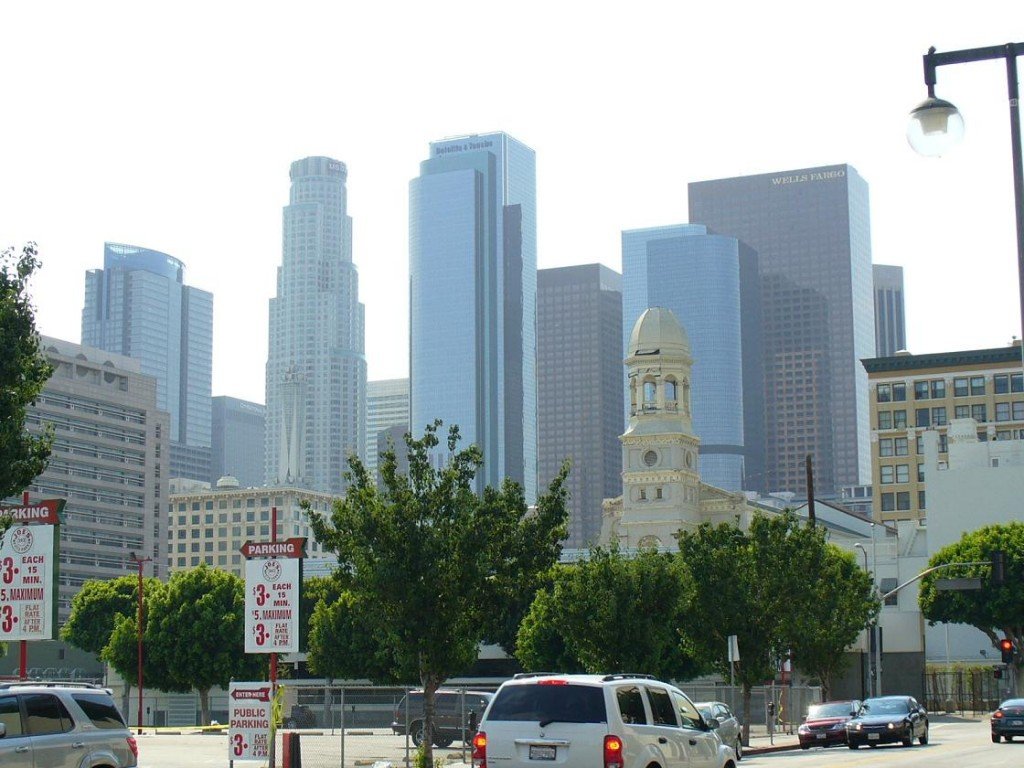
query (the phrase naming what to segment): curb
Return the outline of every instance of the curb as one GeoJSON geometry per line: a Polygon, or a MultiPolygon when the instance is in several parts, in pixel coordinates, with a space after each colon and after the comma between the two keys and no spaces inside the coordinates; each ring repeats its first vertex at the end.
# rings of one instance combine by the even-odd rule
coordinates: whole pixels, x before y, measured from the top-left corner
{"type": "Polygon", "coordinates": [[[752,755],[766,754],[785,751],[796,750],[800,749],[799,743],[794,744],[790,743],[780,744],[763,747],[745,747],[743,751],[743,756],[752,755]]]}

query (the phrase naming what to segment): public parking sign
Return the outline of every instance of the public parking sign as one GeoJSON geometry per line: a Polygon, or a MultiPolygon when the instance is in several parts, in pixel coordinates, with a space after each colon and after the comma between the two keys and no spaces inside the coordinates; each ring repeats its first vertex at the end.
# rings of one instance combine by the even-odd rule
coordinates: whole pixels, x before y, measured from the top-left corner
{"type": "Polygon", "coordinates": [[[247,559],[245,571],[245,653],[290,653],[300,651],[299,624],[300,608],[301,566],[305,540],[290,540],[286,542],[274,542],[263,545],[247,542],[241,550],[248,556],[256,555],[256,559],[247,559]],[[300,542],[297,546],[287,547],[291,542],[300,542]],[[273,555],[262,560],[258,555],[273,555]]]}
{"type": "Polygon", "coordinates": [[[265,760],[269,755],[269,740],[272,698],[271,693],[271,684],[267,682],[231,682],[229,688],[229,760],[265,760]]]}
{"type": "Polygon", "coordinates": [[[0,641],[43,640],[54,640],[56,621],[57,544],[59,540],[55,535],[59,512],[64,504],[63,500],[48,500],[32,505],[0,507],[0,515],[11,516],[13,523],[0,540],[0,641]]]}

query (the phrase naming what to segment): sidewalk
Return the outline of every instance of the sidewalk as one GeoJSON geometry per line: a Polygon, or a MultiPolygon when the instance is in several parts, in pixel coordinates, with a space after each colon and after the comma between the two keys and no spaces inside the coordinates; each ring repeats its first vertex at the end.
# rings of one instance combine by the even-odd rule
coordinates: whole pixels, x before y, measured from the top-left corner
{"type": "Polygon", "coordinates": [[[792,734],[782,731],[776,731],[773,736],[769,735],[765,725],[751,725],[750,730],[749,746],[744,747],[744,755],[751,755],[799,749],[799,740],[794,726],[792,734]]]}

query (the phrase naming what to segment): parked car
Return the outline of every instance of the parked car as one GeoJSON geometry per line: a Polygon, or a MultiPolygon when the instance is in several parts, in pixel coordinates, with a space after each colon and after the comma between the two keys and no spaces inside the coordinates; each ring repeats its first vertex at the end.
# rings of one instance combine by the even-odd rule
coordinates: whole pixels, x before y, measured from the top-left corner
{"type": "Polygon", "coordinates": [[[315,715],[308,706],[296,704],[292,706],[289,715],[284,721],[284,728],[290,729],[303,728],[315,728],[317,724],[315,715]]]}
{"type": "Polygon", "coordinates": [[[58,768],[85,766],[108,766],[112,768],[126,768],[137,766],[138,747],[114,701],[110,690],[80,683],[34,682],[0,683],[0,764],[5,768],[32,768],[37,765],[58,768]]]}
{"type": "Polygon", "coordinates": [[[912,696],[885,696],[863,700],[856,717],[846,723],[847,743],[850,749],[855,749],[864,744],[874,747],[880,744],[900,742],[905,746],[911,746],[915,738],[923,745],[928,743],[929,723],[926,712],[912,696]]]}
{"type": "Polygon", "coordinates": [[[724,744],[714,728],[719,725],[715,719],[705,720],[691,700],[680,689],[647,675],[631,674],[589,675],[520,674],[501,685],[487,710],[473,741],[472,761],[474,768],[485,768],[490,765],[506,768],[535,768],[545,764],[562,768],[645,768],[655,765],[665,768],[735,768],[736,757],[732,747],[724,744]]]}
{"type": "Polygon", "coordinates": [[[998,743],[1001,738],[1007,742],[1012,741],[1014,736],[1024,736],[1024,698],[1017,698],[1003,701],[991,717],[991,738],[993,743],[998,743]]]}
{"type": "MultiPolygon", "coordinates": [[[[468,742],[475,730],[474,726],[479,720],[494,694],[486,691],[465,691],[450,689],[440,689],[435,692],[434,733],[433,744],[439,747],[449,747],[456,739],[468,742]]],[[[414,745],[418,748],[424,741],[424,724],[423,691],[417,690],[402,698],[395,708],[391,727],[394,734],[405,735],[408,722],[408,732],[414,745]]]]}
{"type": "Polygon", "coordinates": [[[737,761],[742,760],[742,725],[729,707],[723,702],[713,701],[709,702],[698,702],[694,704],[707,722],[715,719],[719,724],[716,729],[720,737],[725,744],[733,747],[737,761]]]}
{"type": "Polygon", "coordinates": [[[810,706],[806,717],[798,729],[798,739],[802,749],[808,749],[812,746],[829,746],[847,743],[846,723],[857,715],[861,702],[857,700],[840,700],[820,703],[810,706]]]}

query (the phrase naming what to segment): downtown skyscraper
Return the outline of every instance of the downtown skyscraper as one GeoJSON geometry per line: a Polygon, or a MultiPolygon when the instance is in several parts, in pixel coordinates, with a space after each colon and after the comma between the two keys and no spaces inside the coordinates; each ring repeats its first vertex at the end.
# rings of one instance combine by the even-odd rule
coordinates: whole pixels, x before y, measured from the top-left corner
{"type": "Polygon", "coordinates": [[[82,344],[139,360],[141,372],[157,379],[157,406],[170,414],[170,476],[207,481],[210,476],[212,360],[212,293],[184,284],[185,266],[180,260],[165,253],[132,245],[107,242],[104,247],[104,267],[86,272],[84,309],[82,315],[82,344]]]}
{"type": "Polygon", "coordinates": [[[538,393],[539,481],[543,489],[555,476],[567,458],[573,462],[567,482],[569,517],[566,547],[585,548],[599,543],[602,521],[602,501],[622,494],[622,448],[619,440],[626,426],[621,408],[623,369],[621,340],[622,318],[622,276],[599,263],[538,270],[538,393]]]}
{"type": "Polygon", "coordinates": [[[868,186],[855,169],[846,164],[691,183],[688,189],[690,222],[706,225],[710,232],[734,237],[753,248],[758,256],[762,298],[765,387],[765,485],[772,490],[805,494],[805,458],[813,456],[817,493],[836,493],[840,487],[870,482],[870,433],[868,417],[868,381],[860,360],[874,356],[875,343],[868,186]]]}
{"type": "Polygon", "coordinates": [[[464,447],[475,443],[483,451],[484,463],[477,480],[482,484],[497,486],[507,477],[521,483],[529,503],[535,499],[537,479],[536,303],[537,286],[535,153],[505,132],[448,139],[430,143],[430,158],[421,163],[420,175],[410,183],[410,381],[411,425],[413,436],[421,436],[424,426],[439,418],[448,426],[459,425],[464,447]]]}
{"type": "Polygon", "coordinates": [[[266,427],[265,464],[267,484],[295,486],[330,493],[343,493],[349,455],[365,456],[366,365],[364,343],[364,308],[358,297],[358,274],[352,259],[352,220],[347,214],[346,164],[327,157],[309,157],[292,162],[290,200],[283,212],[283,254],[277,277],[277,293],[269,303],[269,350],[266,371],[266,427]]]}

